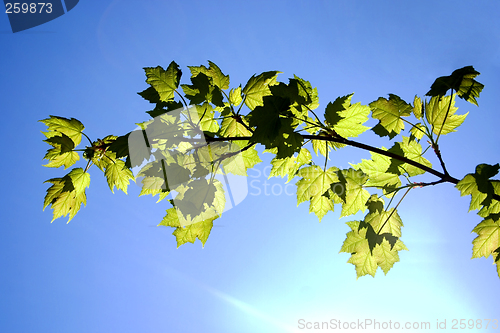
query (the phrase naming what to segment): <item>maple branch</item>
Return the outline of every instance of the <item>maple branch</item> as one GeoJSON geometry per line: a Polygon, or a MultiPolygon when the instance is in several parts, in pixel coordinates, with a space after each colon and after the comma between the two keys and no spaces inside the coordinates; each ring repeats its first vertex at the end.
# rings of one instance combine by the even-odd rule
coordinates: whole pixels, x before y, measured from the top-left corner
{"type": "MultiPolygon", "coordinates": [[[[445,173],[440,172],[403,156],[368,145],[355,141],[350,140],[340,137],[331,137],[311,135],[302,135],[303,139],[329,141],[343,144],[355,147],[373,152],[407,163],[423,170],[440,178],[440,180],[433,183],[429,183],[429,185],[434,185],[439,183],[448,182],[456,185],[460,180],[448,174],[445,168],[445,173]]],[[[206,137],[207,143],[218,141],[234,141],[243,140],[252,142],[252,137],[246,136],[248,137],[206,137]]],[[[500,202],[500,195],[493,193],[492,198],[500,202]]]]}

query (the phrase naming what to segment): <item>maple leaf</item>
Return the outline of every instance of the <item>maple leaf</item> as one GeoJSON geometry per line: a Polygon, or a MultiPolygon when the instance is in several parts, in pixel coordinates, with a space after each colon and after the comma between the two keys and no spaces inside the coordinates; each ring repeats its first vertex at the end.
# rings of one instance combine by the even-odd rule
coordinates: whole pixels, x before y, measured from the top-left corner
{"type": "Polygon", "coordinates": [[[242,90],[241,85],[236,88],[231,89],[230,92],[229,97],[229,101],[232,105],[237,106],[241,103],[243,99],[242,94],[242,90]]]}
{"type": "Polygon", "coordinates": [[[241,121],[231,112],[228,116],[223,119],[221,123],[219,135],[226,137],[243,137],[250,136],[253,134],[246,128],[249,126],[248,122],[244,117],[240,117],[241,121]],[[240,123],[244,121],[244,124],[240,123]]]}
{"type": "MultiPolygon", "coordinates": [[[[411,141],[409,137],[403,137],[403,142],[396,142],[394,145],[389,151],[403,156],[420,164],[430,167],[432,167],[432,165],[427,159],[422,156],[422,147],[419,143],[412,139],[411,141]]],[[[400,174],[406,172],[410,177],[426,173],[425,171],[417,167],[407,163],[402,163],[398,161],[395,165],[397,165],[400,170],[400,174]]]]}
{"type": "Polygon", "coordinates": [[[177,243],[177,248],[184,244],[188,242],[194,243],[197,237],[201,242],[204,247],[207,240],[211,230],[213,226],[213,222],[217,217],[217,216],[195,223],[182,227],[179,221],[176,208],[171,208],[167,210],[167,214],[157,226],[165,226],[172,227],[176,228],[172,234],[176,237],[177,243]]]}
{"type": "Polygon", "coordinates": [[[114,193],[114,189],[115,185],[120,191],[121,189],[127,195],[127,188],[129,184],[130,179],[134,180],[134,177],[130,169],[126,168],[124,161],[118,159],[108,165],[105,170],[105,175],[107,179],[108,184],[112,192],[114,193]]]}
{"type": "Polygon", "coordinates": [[[473,247],[472,253],[472,258],[478,258],[482,256],[486,258],[495,252],[500,246],[500,214],[493,214],[478,224],[472,231],[479,235],[472,241],[473,247]]]}
{"type": "Polygon", "coordinates": [[[45,181],[53,184],[47,191],[44,202],[44,210],[49,204],[53,210],[53,218],[51,222],[58,218],[69,214],[68,224],[76,214],[80,208],[81,204],[86,204],[85,188],[89,186],[90,182],[90,175],[81,168],[74,168],[68,174],[61,178],[55,178],[45,181]]]}
{"type": "Polygon", "coordinates": [[[342,205],[341,217],[357,214],[356,213],[361,210],[364,211],[366,207],[365,204],[370,196],[369,192],[364,189],[363,186],[366,182],[369,177],[362,172],[353,168],[349,168],[349,169],[341,171],[342,175],[345,180],[345,201],[342,205]]]}
{"type": "Polygon", "coordinates": [[[477,98],[484,87],[484,85],[473,79],[480,74],[471,66],[467,66],[456,70],[449,76],[444,76],[437,78],[426,95],[436,97],[444,96],[448,90],[452,89],[457,92],[460,97],[476,105],[477,107],[477,98]]]}
{"type": "Polygon", "coordinates": [[[490,209],[489,207],[492,206],[491,213],[498,209],[498,201],[493,200],[493,193],[500,194],[500,187],[497,181],[490,181],[489,178],[490,178],[498,173],[500,167],[499,163],[495,165],[481,164],[477,166],[474,174],[468,174],[454,186],[461,192],[461,196],[467,195],[471,195],[471,201],[469,210],[479,209],[483,206],[482,216],[488,213],[490,209]]]}
{"type": "Polygon", "coordinates": [[[376,259],[377,264],[384,272],[385,275],[391,269],[395,263],[400,261],[398,253],[385,238],[381,244],[376,244],[373,250],[373,255],[376,259]]]}
{"type": "Polygon", "coordinates": [[[287,183],[294,178],[299,168],[310,161],[312,157],[309,151],[305,148],[301,148],[297,156],[293,156],[282,158],[278,158],[276,157],[271,160],[272,169],[271,170],[268,178],[280,176],[283,178],[284,176],[288,176],[287,183]]]}
{"type": "Polygon", "coordinates": [[[401,228],[403,225],[402,221],[400,217],[393,207],[387,211],[384,210],[380,212],[374,212],[367,214],[364,221],[372,226],[376,233],[379,234],[388,233],[396,237],[401,237],[401,228]]]}
{"type": "Polygon", "coordinates": [[[294,120],[288,117],[291,113],[289,100],[279,96],[265,96],[263,106],[258,106],[249,114],[250,118],[249,122],[250,126],[255,127],[254,133],[251,138],[251,142],[257,142],[265,145],[266,149],[277,148],[277,157],[280,158],[288,157],[299,151],[302,146],[303,138],[299,133],[295,132],[292,126],[294,120]]]}
{"type": "Polygon", "coordinates": [[[325,118],[327,121],[329,126],[334,129],[337,134],[344,138],[355,137],[366,131],[369,128],[363,125],[368,119],[368,116],[370,112],[370,107],[361,105],[361,103],[351,104],[352,94],[346,96],[337,98],[337,100],[333,103],[329,103],[325,111],[325,118]]]}
{"type": "Polygon", "coordinates": [[[462,124],[469,112],[463,115],[455,115],[455,112],[459,109],[453,105],[455,105],[455,93],[451,96],[437,97],[432,97],[428,103],[426,103],[426,111],[425,115],[428,122],[432,127],[432,131],[437,134],[439,134],[441,128],[441,136],[455,131],[456,128],[462,124]],[[444,120],[446,115],[446,121],[444,120]]]}
{"type": "Polygon", "coordinates": [[[43,166],[57,168],[64,165],[65,170],[66,169],[71,166],[75,163],[80,159],[79,154],[73,151],[69,151],[65,152],[61,151],[61,147],[54,147],[56,148],[49,149],[43,159],[49,160],[49,162],[43,166]]]}
{"type": "MultiPolygon", "coordinates": [[[[357,164],[351,164],[354,168],[362,170],[369,177],[367,183],[366,181],[365,186],[372,186],[376,187],[383,188],[384,194],[389,195],[388,193],[397,188],[401,186],[401,182],[398,175],[387,171],[391,164],[391,158],[383,155],[371,152],[372,159],[368,160],[362,159],[362,162],[357,164]]],[[[386,150],[383,146],[382,150],[386,150]]]]}
{"type": "Polygon", "coordinates": [[[55,116],[51,115],[49,118],[39,121],[48,126],[48,132],[42,132],[46,137],[51,138],[55,136],[63,136],[60,134],[63,134],[72,140],[74,144],[73,148],[79,145],[81,141],[82,132],[84,128],[83,124],[78,120],[73,118],[69,119],[63,117],[55,116]]]}
{"type": "Polygon", "coordinates": [[[338,178],[336,172],[339,169],[332,167],[326,170],[321,169],[319,166],[306,166],[308,167],[301,168],[298,173],[298,177],[304,177],[296,183],[297,187],[297,204],[310,200],[313,196],[320,196],[327,191],[332,183],[338,182],[338,178]]]}
{"type": "Polygon", "coordinates": [[[147,78],[146,82],[152,86],[156,90],[159,95],[161,101],[166,102],[173,99],[175,90],[178,88],[182,72],[176,63],[172,61],[168,67],[166,71],[160,66],[154,67],[156,68],[148,67],[144,68],[147,78]]]}
{"type": "MultiPolygon", "coordinates": [[[[377,267],[381,267],[385,275],[393,267],[394,263],[399,261],[398,251],[404,250],[408,250],[404,244],[396,237],[392,237],[387,234],[377,235],[371,225],[364,222],[355,221],[345,223],[352,229],[347,234],[340,252],[350,253],[351,257],[347,262],[355,265],[358,278],[365,275],[370,275],[375,276],[377,267]]],[[[381,200],[372,196],[370,204],[370,212],[375,212],[373,204],[381,200]]]]}
{"type": "Polygon", "coordinates": [[[182,88],[186,97],[190,100],[191,104],[200,104],[205,102],[212,103],[220,107],[224,107],[223,96],[221,90],[218,86],[214,85],[211,78],[205,74],[200,71],[196,76],[192,76],[191,79],[192,84],[190,85],[183,84],[182,88]]]}
{"type": "Polygon", "coordinates": [[[197,76],[200,72],[204,74],[210,78],[212,84],[213,84],[222,90],[229,88],[229,76],[223,74],[219,67],[215,63],[208,61],[209,65],[209,69],[202,65],[200,66],[187,66],[189,67],[193,77],[197,76]]]}
{"type": "Polygon", "coordinates": [[[372,117],[380,120],[380,124],[388,133],[392,133],[399,134],[404,128],[404,124],[402,117],[410,116],[411,112],[413,108],[399,97],[393,94],[389,94],[389,99],[384,98],[380,97],[378,100],[371,103],[369,105],[372,110],[372,117]]]}
{"type": "Polygon", "coordinates": [[[259,74],[258,76],[253,75],[248,81],[242,91],[245,96],[245,103],[250,110],[254,110],[255,107],[264,105],[263,101],[263,97],[266,96],[271,95],[271,90],[270,92],[269,86],[276,84],[277,74],[282,72],[276,71],[270,71],[259,74]]]}

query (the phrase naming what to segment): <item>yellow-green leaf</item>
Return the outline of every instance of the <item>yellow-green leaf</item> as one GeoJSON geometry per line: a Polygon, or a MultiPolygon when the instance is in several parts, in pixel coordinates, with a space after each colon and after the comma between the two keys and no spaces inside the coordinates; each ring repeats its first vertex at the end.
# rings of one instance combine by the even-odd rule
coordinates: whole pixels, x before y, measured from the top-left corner
{"type": "Polygon", "coordinates": [[[134,178],[131,170],[127,168],[122,160],[116,160],[115,163],[111,163],[106,167],[105,174],[109,187],[114,194],[114,189],[115,185],[119,190],[121,190],[127,194],[127,188],[129,184],[129,180],[134,178]]]}

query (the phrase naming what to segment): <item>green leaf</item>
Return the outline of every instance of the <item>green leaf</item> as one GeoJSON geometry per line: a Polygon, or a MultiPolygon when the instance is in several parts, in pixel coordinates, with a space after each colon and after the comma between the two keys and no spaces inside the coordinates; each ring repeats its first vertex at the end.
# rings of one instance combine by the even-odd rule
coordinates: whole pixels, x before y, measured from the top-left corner
{"type": "Polygon", "coordinates": [[[461,192],[461,196],[467,195],[471,195],[471,201],[469,210],[480,209],[484,204],[482,216],[491,209],[493,211],[497,209],[498,202],[493,199],[493,194],[499,192],[497,181],[490,181],[489,178],[497,174],[500,167],[499,163],[493,166],[486,164],[481,164],[477,166],[474,174],[467,174],[463,179],[459,181],[455,187],[461,192]]]}
{"type": "Polygon", "coordinates": [[[167,214],[157,226],[163,226],[172,227],[176,228],[173,233],[177,240],[177,248],[184,244],[188,242],[194,243],[197,237],[201,241],[203,246],[204,246],[207,240],[211,230],[213,226],[213,222],[217,217],[210,218],[205,220],[182,227],[179,221],[176,208],[171,208],[167,210],[167,214]]]}
{"type": "Polygon", "coordinates": [[[245,167],[246,170],[251,169],[257,164],[262,162],[255,148],[249,148],[241,153],[241,155],[243,159],[245,167]]]}
{"type": "Polygon", "coordinates": [[[184,227],[179,227],[174,230],[173,234],[176,238],[177,242],[177,248],[184,244],[188,242],[194,243],[197,237],[201,241],[203,248],[213,227],[213,221],[218,217],[213,217],[213,218],[194,223],[184,227]]]}
{"type": "Polygon", "coordinates": [[[264,105],[263,101],[263,97],[266,96],[271,95],[271,92],[269,88],[270,85],[276,84],[277,74],[282,72],[276,71],[269,71],[260,74],[257,76],[253,75],[248,81],[243,89],[243,93],[245,96],[245,103],[250,110],[254,110],[258,106],[264,105]]]}
{"type": "Polygon", "coordinates": [[[82,203],[86,205],[86,198],[85,189],[90,185],[90,175],[81,168],[75,168],[62,178],[56,178],[45,181],[53,184],[47,191],[44,202],[44,210],[49,204],[53,210],[53,218],[51,222],[58,218],[69,214],[68,224],[79,210],[82,203]]]}
{"type": "MultiPolygon", "coordinates": [[[[500,213],[500,202],[494,199],[493,199],[490,205],[486,206],[483,206],[479,212],[478,211],[478,215],[484,218],[485,218],[491,214],[496,214],[500,213]]],[[[490,182],[493,187],[493,190],[495,194],[500,195],[500,181],[496,180],[491,180],[490,182]]]]}
{"type": "Polygon", "coordinates": [[[237,87],[239,88],[234,89],[234,88],[230,90],[229,99],[230,103],[235,106],[237,106],[241,103],[243,99],[241,93],[242,95],[242,90],[241,85],[237,87]]]}
{"type": "Polygon", "coordinates": [[[164,226],[173,227],[177,228],[182,226],[181,225],[179,221],[175,207],[173,207],[166,210],[167,214],[157,226],[164,226]]]}
{"type": "Polygon", "coordinates": [[[192,85],[187,85],[183,84],[182,88],[187,98],[190,100],[191,104],[200,104],[205,102],[212,103],[217,106],[224,107],[223,98],[222,93],[219,87],[212,83],[210,78],[204,73],[199,73],[195,76],[191,77],[192,85]]]}
{"type": "MultiPolygon", "coordinates": [[[[225,158],[222,162],[223,168],[224,166],[224,171],[226,174],[229,173],[236,175],[245,176],[247,176],[247,170],[243,156],[242,157],[243,152],[240,152],[235,155],[228,158],[225,158]]],[[[232,144],[238,148],[235,148],[236,152],[239,151],[239,147],[235,144],[232,144]]],[[[258,159],[258,154],[257,157],[258,159]]]]}
{"type": "Polygon", "coordinates": [[[319,106],[319,99],[318,95],[317,88],[312,88],[312,86],[310,82],[303,79],[295,75],[294,76],[295,81],[296,79],[299,95],[302,96],[306,100],[306,104],[304,104],[308,107],[306,109],[314,110],[315,109],[319,106]]]}
{"type": "MultiPolygon", "coordinates": [[[[380,188],[383,188],[384,192],[386,195],[393,190],[401,186],[401,182],[399,176],[395,174],[388,172],[389,167],[391,164],[391,158],[386,156],[371,152],[372,160],[367,160],[363,159],[361,163],[355,165],[351,164],[354,168],[362,170],[366,174],[368,175],[368,179],[364,186],[372,186],[380,188]]],[[[382,147],[382,149],[386,149],[382,147]]]]}
{"type": "Polygon", "coordinates": [[[44,158],[50,161],[43,166],[57,168],[64,165],[65,169],[71,166],[79,160],[79,156],[77,152],[72,151],[64,152],[61,151],[61,147],[57,147],[48,150],[44,158]]]}
{"type": "Polygon", "coordinates": [[[373,118],[379,119],[381,124],[389,133],[393,132],[398,135],[404,128],[404,123],[401,117],[406,117],[410,115],[413,108],[399,97],[393,94],[389,94],[389,100],[381,97],[378,100],[371,103],[369,105],[372,110],[372,114],[373,118]]]}
{"type": "Polygon", "coordinates": [[[356,251],[351,256],[347,262],[355,265],[357,276],[357,278],[368,274],[374,277],[376,273],[377,267],[377,263],[376,259],[372,254],[369,248],[368,242],[365,238],[364,241],[357,244],[356,251]]]}
{"type": "Polygon", "coordinates": [[[339,169],[332,167],[326,170],[321,169],[319,166],[307,166],[299,170],[298,175],[303,178],[296,183],[297,187],[297,204],[310,200],[313,196],[320,196],[324,193],[329,189],[331,184],[339,181],[336,172],[339,169]]]}
{"type": "Polygon", "coordinates": [[[419,140],[421,140],[426,133],[426,129],[425,126],[420,123],[416,123],[415,126],[410,129],[410,133],[416,138],[419,140]]]}
{"type": "Polygon", "coordinates": [[[358,246],[361,250],[364,246],[366,242],[367,245],[366,232],[366,228],[361,230],[361,234],[358,229],[359,225],[359,221],[352,221],[347,223],[349,224],[352,230],[346,234],[346,238],[339,252],[354,253],[358,250],[358,246]]]}
{"type": "Polygon", "coordinates": [[[260,143],[265,145],[266,149],[274,148],[278,148],[277,157],[280,158],[288,157],[299,151],[302,145],[303,137],[292,128],[292,119],[283,117],[290,114],[289,108],[290,106],[290,100],[278,96],[266,96],[264,99],[264,105],[256,107],[250,114],[249,125],[255,128],[251,141],[260,143]]]}
{"type": "Polygon", "coordinates": [[[174,97],[174,91],[178,88],[180,80],[182,73],[179,67],[173,60],[165,71],[161,66],[154,67],[156,68],[148,67],[144,68],[147,78],[146,82],[152,86],[156,90],[159,95],[161,101],[166,102],[172,100],[174,97]]]}
{"type": "Polygon", "coordinates": [[[488,258],[496,250],[500,247],[500,214],[493,214],[488,218],[479,223],[472,231],[479,235],[472,241],[473,247],[473,251],[472,258],[478,258],[482,256],[488,258]]]}
{"type": "MultiPolygon", "coordinates": [[[[313,148],[313,149],[318,156],[320,154],[326,157],[327,155],[327,150],[328,152],[333,148],[335,151],[337,148],[341,148],[347,146],[344,144],[342,144],[325,140],[311,140],[313,148]]],[[[321,132],[318,136],[324,136],[321,132]]]]}
{"type": "Polygon", "coordinates": [[[139,95],[151,103],[162,103],[159,93],[156,90],[156,89],[151,86],[141,92],[138,92],[139,95]]]}
{"type": "Polygon", "coordinates": [[[201,105],[197,105],[194,107],[189,109],[188,113],[196,116],[192,118],[197,120],[196,127],[200,129],[205,132],[213,133],[217,133],[219,130],[219,123],[214,119],[215,111],[212,106],[208,103],[205,102],[201,105]]]}
{"type": "Polygon", "coordinates": [[[56,136],[60,136],[63,134],[70,138],[74,142],[74,147],[78,146],[81,141],[82,132],[84,128],[83,124],[78,120],[73,118],[69,119],[63,117],[53,116],[51,115],[49,118],[39,121],[45,124],[48,128],[49,133],[43,133],[50,138],[56,136]],[[50,133],[55,132],[57,133],[50,133]]]}
{"type": "Polygon", "coordinates": [[[438,77],[431,86],[430,91],[425,95],[436,97],[444,96],[450,88],[457,92],[460,97],[473,104],[477,105],[476,96],[477,98],[484,87],[484,85],[473,79],[480,74],[471,66],[467,66],[456,70],[449,76],[438,77]]]}
{"type": "Polygon", "coordinates": [[[194,77],[201,73],[205,75],[210,78],[211,83],[218,87],[221,91],[229,88],[229,75],[224,75],[218,66],[212,62],[208,61],[209,65],[209,69],[202,65],[200,66],[189,66],[193,78],[194,77]]]}
{"type": "Polygon", "coordinates": [[[368,106],[364,106],[358,103],[351,105],[351,99],[353,94],[347,95],[349,96],[340,97],[333,103],[329,103],[325,111],[325,117],[330,127],[334,129],[338,135],[345,138],[356,137],[368,129],[363,123],[367,122],[370,109],[368,106]]]}
{"type": "Polygon", "coordinates": [[[246,137],[252,136],[252,132],[247,129],[244,124],[248,126],[248,123],[244,117],[236,118],[238,117],[231,113],[222,120],[220,128],[220,136],[227,137],[246,137]]]}
{"type": "Polygon", "coordinates": [[[56,135],[51,137],[43,141],[57,148],[63,153],[70,152],[75,148],[75,144],[72,139],[63,133],[57,133],[60,135],[56,135]]]}
{"type": "Polygon", "coordinates": [[[330,199],[322,195],[316,195],[311,198],[310,202],[309,213],[314,212],[317,217],[318,217],[319,221],[320,223],[322,219],[325,216],[328,211],[333,211],[334,209],[334,202],[330,199]]]}
{"type": "Polygon", "coordinates": [[[392,132],[387,131],[381,124],[380,120],[379,123],[371,129],[374,133],[381,137],[388,136],[391,140],[398,135],[397,133],[392,131],[392,132]]]}
{"type": "Polygon", "coordinates": [[[213,207],[217,189],[213,181],[210,181],[206,179],[196,179],[189,182],[187,190],[183,194],[181,200],[177,197],[174,199],[175,205],[178,210],[190,223],[197,222],[204,220],[203,215],[207,210],[213,207]]]}
{"type": "Polygon", "coordinates": [[[363,125],[368,119],[368,115],[370,112],[370,108],[367,106],[361,105],[361,103],[356,103],[356,104],[349,106],[349,108],[341,112],[340,114],[343,118],[339,121],[333,127],[336,132],[342,137],[347,138],[352,137],[356,137],[370,128],[363,125]]]}
{"type": "Polygon", "coordinates": [[[368,176],[361,171],[351,168],[346,170],[342,170],[342,174],[346,182],[345,193],[345,203],[342,204],[342,211],[340,216],[342,217],[355,214],[360,210],[364,212],[366,208],[365,204],[370,196],[369,192],[364,189],[363,187],[368,179],[368,176]]]}
{"type": "Polygon", "coordinates": [[[426,111],[425,115],[428,123],[432,126],[432,130],[435,134],[439,134],[440,129],[442,126],[441,135],[447,134],[455,131],[456,128],[462,124],[468,114],[460,115],[454,115],[458,108],[454,106],[455,102],[455,93],[451,96],[437,97],[432,97],[428,104],[426,102],[426,111]],[[443,127],[443,122],[445,119],[446,115],[446,120],[443,127]],[[450,98],[451,100],[451,106],[450,103],[450,98]]]}
{"type": "Polygon", "coordinates": [[[141,191],[139,195],[139,196],[148,195],[153,195],[153,196],[159,193],[162,193],[166,188],[165,183],[163,178],[157,177],[145,177],[141,180],[142,186],[141,191]]]}
{"type": "Polygon", "coordinates": [[[313,149],[314,151],[317,156],[320,154],[326,157],[328,152],[330,151],[329,142],[325,140],[311,140],[312,142],[313,149]]]}
{"type": "Polygon", "coordinates": [[[107,179],[108,184],[112,192],[114,193],[114,189],[115,185],[120,191],[121,189],[127,195],[127,188],[129,184],[130,179],[134,180],[134,177],[130,169],[127,168],[122,160],[115,160],[114,163],[109,163],[105,170],[105,175],[107,179]]]}
{"type": "Polygon", "coordinates": [[[422,117],[422,108],[423,106],[421,98],[415,96],[414,101],[413,112],[415,116],[417,119],[421,119],[422,117]]]}
{"type": "MultiPolygon", "coordinates": [[[[432,164],[428,160],[422,156],[422,147],[419,143],[414,140],[412,140],[408,137],[403,137],[403,142],[396,142],[392,148],[389,151],[400,155],[403,151],[403,156],[420,164],[427,166],[431,168],[432,164]]],[[[426,173],[425,171],[417,167],[407,163],[398,164],[402,172],[407,172],[410,177],[426,173]]]]}
{"type": "MultiPolygon", "coordinates": [[[[370,275],[374,276],[379,265],[386,274],[393,267],[394,263],[399,261],[398,251],[404,250],[408,250],[404,244],[399,239],[388,234],[377,235],[371,225],[358,221],[347,222],[351,230],[347,235],[340,252],[350,253],[352,257],[347,261],[355,265],[358,278],[365,275],[370,275]]],[[[376,211],[371,209],[372,213],[376,211]]]]}
{"type": "Polygon", "coordinates": [[[467,195],[471,194],[471,201],[469,211],[476,209],[480,209],[482,202],[486,199],[487,195],[486,193],[481,193],[478,189],[476,179],[473,174],[467,174],[464,178],[457,183],[456,188],[461,192],[461,196],[467,195]]]}
{"type": "Polygon", "coordinates": [[[287,183],[294,178],[299,168],[303,165],[311,161],[312,157],[309,151],[305,148],[301,148],[297,156],[293,156],[284,158],[279,158],[275,157],[271,162],[272,168],[270,172],[269,178],[279,176],[283,178],[284,176],[288,176],[287,183]]]}
{"type": "Polygon", "coordinates": [[[376,244],[373,250],[373,256],[376,258],[377,264],[384,272],[385,275],[391,269],[395,263],[400,261],[398,253],[385,238],[381,244],[376,244]]]}
{"type": "Polygon", "coordinates": [[[115,158],[121,158],[129,156],[129,149],[128,142],[130,133],[125,134],[125,135],[118,137],[112,141],[109,147],[108,146],[108,151],[114,153],[115,158]]]}
{"type": "Polygon", "coordinates": [[[397,212],[393,207],[387,211],[375,212],[367,214],[365,218],[365,222],[370,224],[374,230],[377,234],[381,234],[388,233],[396,237],[401,237],[401,228],[403,224],[401,219],[397,212]]]}
{"type": "Polygon", "coordinates": [[[327,125],[333,128],[333,126],[337,124],[343,117],[341,116],[341,112],[345,110],[350,106],[350,102],[353,95],[352,94],[341,97],[337,97],[333,103],[329,102],[326,108],[324,116],[326,121],[327,125]]]}

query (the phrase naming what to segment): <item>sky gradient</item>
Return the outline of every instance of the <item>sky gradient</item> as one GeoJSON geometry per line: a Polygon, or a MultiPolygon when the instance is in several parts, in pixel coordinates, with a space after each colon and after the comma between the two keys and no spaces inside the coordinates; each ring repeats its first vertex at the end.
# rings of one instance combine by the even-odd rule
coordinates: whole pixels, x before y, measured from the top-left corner
{"type": "MultiPolygon", "coordinates": [[[[481,163],[500,163],[499,104],[500,88],[500,3],[496,1],[293,1],[82,1],[70,12],[39,27],[13,34],[6,14],[0,15],[1,107],[5,121],[1,134],[4,161],[0,166],[3,176],[0,270],[0,332],[67,332],[129,332],[224,333],[339,332],[343,330],[301,330],[297,321],[366,320],[432,323],[447,319],[449,332],[453,319],[500,319],[500,282],[491,258],[471,260],[472,228],[482,219],[473,212],[468,213],[469,197],[462,197],[451,183],[412,191],[398,210],[404,224],[402,239],[411,251],[400,251],[400,260],[387,275],[356,277],[354,266],[346,263],[350,255],[338,253],[349,227],[344,223],[354,218],[339,219],[340,207],[326,215],[320,224],[305,202],[297,207],[295,196],[285,194],[285,180],[265,177],[271,154],[262,154],[263,162],[249,172],[249,196],[217,220],[204,249],[199,241],[177,248],[171,228],[157,227],[167,208],[149,196],[138,197],[141,188],[131,183],[128,195],[120,191],[110,192],[102,172],[92,169],[86,204],[68,225],[63,217],[51,223],[51,209],[42,210],[47,178],[60,177],[69,171],[44,168],[42,159],[48,147],[41,132],[46,127],[37,121],[52,115],[77,118],[86,126],[85,133],[94,140],[110,134],[121,135],[133,130],[138,122],[148,120],[149,103],[136,94],[147,88],[143,67],[167,66],[174,59],[184,72],[182,83],[188,83],[189,66],[207,65],[209,59],[231,77],[230,87],[243,86],[253,74],[273,70],[284,72],[277,77],[285,82],[295,74],[318,87],[321,111],[331,100],[355,92],[352,101],[367,104],[391,92],[408,101],[427,92],[434,79],[470,64],[482,74],[476,79],[485,85],[477,106],[458,100],[458,114],[470,113],[459,130],[440,139],[440,146],[450,174],[461,179],[481,163]]],[[[347,147],[332,155],[330,165],[345,168],[371,156],[367,152],[347,147]]],[[[393,144],[368,132],[357,138],[363,143],[389,146],[393,144]]],[[[500,332],[496,330],[466,330],[470,332],[500,332]]],[[[428,157],[437,169],[438,160],[428,157]]],[[[434,177],[426,176],[418,179],[432,181],[434,177]]],[[[74,167],[84,167],[82,160],[74,167]]]]}

